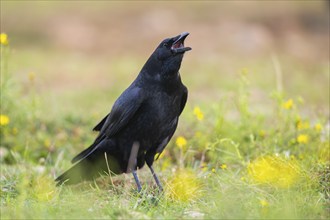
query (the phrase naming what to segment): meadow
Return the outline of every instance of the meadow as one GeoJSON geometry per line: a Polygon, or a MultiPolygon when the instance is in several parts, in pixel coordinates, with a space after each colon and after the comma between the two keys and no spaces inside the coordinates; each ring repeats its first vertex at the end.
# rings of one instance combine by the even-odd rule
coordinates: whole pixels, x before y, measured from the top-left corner
{"type": "Polygon", "coordinates": [[[219,219],[330,219],[330,214],[329,70],[329,12],[324,10],[323,2],[282,2],[269,5],[257,1],[243,4],[224,2],[157,3],[143,2],[130,4],[117,2],[71,2],[15,2],[3,1],[1,7],[1,113],[0,117],[1,207],[1,219],[219,219]],[[189,91],[188,101],[175,134],[165,151],[154,164],[165,188],[164,192],[159,192],[148,169],[138,171],[143,188],[138,194],[132,174],[116,176],[103,176],[93,182],[86,182],[73,186],[55,186],[54,178],[71,166],[70,159],[93,142],[97,134],[91,130],[109,111],[114,101],[131,82],[155,47],[164,38],[174,36],[184,31],[191,32],[185,43],[194,49],[185,55],[181,69],[181,76],[189,91]],[[24,19],[17,19],[18,14],[24,19]]]}

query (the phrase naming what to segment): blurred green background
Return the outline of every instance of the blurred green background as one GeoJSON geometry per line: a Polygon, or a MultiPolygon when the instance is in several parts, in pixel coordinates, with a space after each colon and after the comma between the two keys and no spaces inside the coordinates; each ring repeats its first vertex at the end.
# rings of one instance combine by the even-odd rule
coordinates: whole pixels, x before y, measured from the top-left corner
{"type": "Polygon", "coordinates": [[[1,31],[10,35],[10,44],[14,52],[11,56],[11,61],[15,60],[15,64],[10,64],[11,73],[25,82],[30,71],[35,72],[37,78],[36,87],[37,91],[47,95],[47,102],[53,101],[63,106],[56,110],[62,111],[65,103],[76,102],[77,110],[88,108],[105,113],[111,106],[111,98],[115,97],[133,80],[148,57],[162,39],[187,31],[191,33],[185,43],[194,49],[186,55],[181,71],[184,81],[190,89],[190,103],[217,102],[236,85],[237,73],[243,68],[249,68],[254,89],[252,97],[256,105],[265,107],[266,92],[276,88],[274,57],[278,60],[283,74],[282,84],[285,90],[290,96],[301,96],[318,110],[328,112],[329,90],[329,18],[327,1],[227,1],[157,2],[141,1],[137,2],[105,1],[67,1],[63,2],[39,1],[1,1],[1,31]],[[91,101],[80,102],[82,98],[91,101]]]}

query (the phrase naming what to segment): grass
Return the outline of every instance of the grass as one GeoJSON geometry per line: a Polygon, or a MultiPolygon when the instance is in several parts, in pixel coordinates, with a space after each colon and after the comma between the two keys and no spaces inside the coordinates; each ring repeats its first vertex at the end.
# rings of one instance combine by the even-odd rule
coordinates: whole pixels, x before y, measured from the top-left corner
{"type": "MultiPolygon", "coordinates": [[[[166,189],[163,193],[158,192],[148,168],[138,171],[144,189],[138,194],[131,174],[116,176],[104,176],[93,182],[86,182],[70,187],[55,187],[54,178],[69,167],[72,157],[91,143],[96,135],[90,130],[110,109],[113,102],[135,77],[146,58],[149,45],[139,45],[145,54],[131,52],[116,56],[109,54],[90,52],[80,53],[61,48],[49,47],[47,42],[41,42],[46,49],[40,47],[26,46],[17,33],[24,28],[15,27],[13,39],[9,35],[9,45],[1,44],[1,140],[0,149],[1,171],[1,219],[171,219],[304,219],[329,219],[330,202],[329,97],[329,63],[318,57],[307,62],[280,50],[272,55],[253,55],[249,57],[229,51],[228,56],[209,54],[198,55],[195,51],[203,51],[197,40],[193,51],[186,55],[181,70],[182,79],[189,89],[189,98],[175,135],[154,167],[166,189]]],[[[46,19],[48,15],[44,10],[40,16],[46,19]]],[[[38,17],[28,17],[33,24],[38,17]]],[[[215,15],[211,14],[204,19],[210,19],[215,15]]],[[[13,11],[17,5],[8,8],[13,11]]],[[[33,34],[38,34],[35,26],[33,34]]]]}

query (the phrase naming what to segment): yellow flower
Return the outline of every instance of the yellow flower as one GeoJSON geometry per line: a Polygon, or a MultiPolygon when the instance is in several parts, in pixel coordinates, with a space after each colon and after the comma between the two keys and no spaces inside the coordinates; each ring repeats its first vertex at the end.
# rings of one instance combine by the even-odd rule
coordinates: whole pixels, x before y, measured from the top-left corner
{"type": "Polygon", "coordinates": [[[291,186],[299,180],[300,176],[300,169],[296,162],[292,160],[287,160],[279,157],[273,156],[266,156],[258,158],[254,161],[248,165],[247,170],[248,168],[248,174],[254,182],[262,184],[268,184],[272,186],[283,188],[287,188],[291,186]]]}
{"type": "Polygon", "coordinates": [[[174,176],[169,180],[165,189],[165,195],[172,199],[177,200],[184,202],[190,201],[195,199],[199,197],[201,194],[201,184],[196,174],[189,170],[181,170],[176,172],[174,176]]]}
{"type": "Polygon", "coordinates": [[[204,115],[199,107],[195,107],[193,111],[193,114],[196,116],[197,120],[202,121],[204,119],[204,115]]]}
{"type": "Polygon", "coordinates": [[[10,121],[9,117],[6,115],[1,114],[0,117],[0,125],[3,126],[8,125],[10,121]]]}
{"type": "Polygon", "coordinates": [[[266,200],[260,200],[260,204],[262,207],[266,207],[270,205],[269,204],[266,200]]]}
{"type": "Polygon", "coordinates": [[[29,72],[28,75],[29,80],[32,82],[33,82],[36,76],[37,75],[33,72],[29,72]]]}
{"type": "Polygon", "coordinates": [[[303,121],[299,118],[296,123],[296,126],[298,130],[302,130],[307,129],[311,126],[310,125],[308,121],[303,121]]]}
{"type": "Polygon", "coordinates": [[[216,171],[216,169],[214,168],[212,168],[212,173],[215,173],[216,171]]]}
{"type": "Polygon", "coordinates": [[[4,45],[8,45],[8,38],[7,34],[3,33],[1,33],[0,36],[0,44],[4,45]]]}
{"type": "Polygon", "coordinates": [[[266,136],[266,132],[264,130],[260,130],[259,132],[259,136],[262,137],[262,138],[266,136]]]}
{"type": "Polygon", "coordinates": [[[182,136],[178,136],[180,137],[177,137],[176,141],[176,145],[181,149],[184,149],[185,148],[187,144],[187,140],[182,136]]]}
{"type": "Polygon", "coordinates": [[[322,131],[323,127],[320,123],[316,123],[318,124],[315,124],[314,129],[318,132],[322,131]]]}
{"type": "Polygon", "coordinates": [[[288,110],[293,108],[294,104],[294,103],[292,99],[288,99],[287,101],[282,104],[282,106],[284,109],[288,109],[288,110]]]}
{"type": "Polygon", "coordinates": [[[309,140],[309,136],[305,134],[300,134],[297,138],[297,142],[301,144],[307,144],[309,140]]]}
{"type": "Polygon", "coordinates": [[[58,191],[54,183],[53,179],[47,176],[39,176],[34,180],[34,184],[32,184],[35,197],[40,201],[49,201],[57,197],[58,195],[58,191]]]}
{"type": "Polygon", "coordinates": [[[227,165],[225,164],[223,164],[219,167],[223,170],[227,169],[227,165]]]}

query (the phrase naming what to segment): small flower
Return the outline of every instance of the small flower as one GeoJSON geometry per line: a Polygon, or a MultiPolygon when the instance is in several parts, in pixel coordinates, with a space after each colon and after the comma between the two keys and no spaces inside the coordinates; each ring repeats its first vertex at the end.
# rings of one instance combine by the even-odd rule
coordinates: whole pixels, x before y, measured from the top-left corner
{"type": "Polygon", "coordinates": [[[263,206],[263,208],[269,206],[269,203],[265,200],[260,200],[260,204],[262,208],[263,206]]]}
{"type": "Polygon", "coordinates": [[[29,80],[32,82],[35,80],[36,74],[33,72],[29,72],[28,75],[29,80]]]}
{"type": "Polygon", "coordinates": [[[177,200],[184,202],[190,201],[195,199],[199,197],[201,194],[201,184],[196,174],[189,170],[180,170],[175,173],[173,177],[169,180],[165,189],[165,195],[166,195],[172,199],[177,200]]]}
{"type": "Polygon", "coordinates": [[[1,33],[0,36],[0,43],[1,45],[5,45],[5,46],[9,44],[8,42],[8,38],[7,34],[3,33],[1,33]]]}
{"type": "Polygon", "coordinates": [[[320,123],[316,123],[318,124],[315,124],[314,129],[318,132],[322,131],[323,127],[320,123]]]}
{"type": "Polygon", "coordinates": [[[302,130],[307,129],[311,126],[310,125],[308,121],[303,121],[299,118],[296,123],[296,126],[297,130],[302,130]]]}
{"type": "Polygon", "coordinates": [[[276,156],[264,156],[257,159],[249,164],[247,168],[248,174],[254,182],[262,184],[268,184],[272,186],[283,188],[287,188],[295,184],[299,180],[301,176],[300,172],[300,168],[295,160],[289,160],[276,156]]]}
{"type": "Polygon", "coordinates": [[[301,144],[307,144],[309,140],[309,136],[305,134],[300,134],[297,138],[297,142],[301,144]]]}
{"type": "Polygon", "coordinates": [[[227,169],[227,165],[225,164],[223,164],[219,167],[223,170],[226,170],[227,169]]]}
{"type": "Polygon", "coordinates": [[[214,169],[213,167],[211,171],[213,172],[211,173],[213,173],[217,172],[216,171],[215,167],[214,169]]]}
{"type": "Polygon", "coordinates": [[[266,136],[266,132],[264,130],[260,130],[259,132],[259,136],[262,137],[262,138],[266,136]]]}
{"type": "Polygon", "coordinates": [[[288,99],[287,101],[282,104],[282,106],[283,108],[288,110],[293,108],[294,104],[294,103],[292,99],[288,99]]]}
{"type": "MultiPolygon", "coordinates": [[[[33,180],[34,182],[35,183],[31,184],[33,187],[33,194],[39,202],[40,201],[49,201],[55,198],[59,195],[59,192],[56,187],[54,183],[53,179],[47,176],[40,176],[33,180]]],[[[45,168],[41,166],[40,166],[41,170],[45,168]]]]}
{"type": "Polygon", "coordinates": [[[194,115],[196,116],[197,120],[202,121],[204,118],[204,114],[203,113],[199,107],[195,107],[193,111],[194,115]]]}
{"type": "Polygon", "coordinates": [[[187,144],[187,140],[182,136],[179,136],[176,140],[176,144],[180,149],[184,149],[187,144]]]}
{"type": "Polygon", "coordinates": [[[9,117],[6,115],[1,114],[0,117],[0,125],[3,126],[8,125],[10,121],[9,117]]]}

